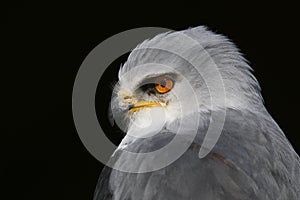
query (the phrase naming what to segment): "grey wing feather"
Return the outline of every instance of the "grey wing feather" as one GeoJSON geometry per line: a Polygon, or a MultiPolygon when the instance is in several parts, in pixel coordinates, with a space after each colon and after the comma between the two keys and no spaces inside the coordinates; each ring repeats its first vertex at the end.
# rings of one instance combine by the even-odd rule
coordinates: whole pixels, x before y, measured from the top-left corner
{"type": "Polygon", "coordinates": [[[106,166],[105,166],[102,171],[99,177],[98,182],[94,193],[94,197],[93,200],[111,200],[112,198],[112,192],[110,191],[109,180],[109,179],[112,169],[106,166]]]}
{"type": "MultiPolygon", "coordinates": [[[[228,200],[236,200],[241,199],[250,200],[271,200],[300,199],[299,179],[300,171],[299,158],[284,135],[274,121],[267,115],[261,115],[254,113],[242,111],[228,110],[224,127],[221,137],[212,152],[206,157],[202,159],[197,158],[201,142],[204,133],[198,133],[197,137],[193,144],[181,157],[170,165],[160,170],[147,173],[127,173],[113,170],[108,174],[104,171],[104,175],[108,180],[104,181],[106,186],[102,188],[103,182],[100,182],[99,191],[104,194],[108,191],[112,191],[112,195],[108,198],[119,200],[135,200],[139,199],[148,200],[188,199],[193,200],[228,200]]],[[[130,145],[131,151],[139,152],[141,149],[150,151],[164,143],[169,142],[172,134],[161,134],[155,137],[138,141],[130,145]]],[[[123,153],[118,153],[114,159],[118,159],[123,153]]],[[[105,199],[96,197],[94,200],[105,199]]]]}

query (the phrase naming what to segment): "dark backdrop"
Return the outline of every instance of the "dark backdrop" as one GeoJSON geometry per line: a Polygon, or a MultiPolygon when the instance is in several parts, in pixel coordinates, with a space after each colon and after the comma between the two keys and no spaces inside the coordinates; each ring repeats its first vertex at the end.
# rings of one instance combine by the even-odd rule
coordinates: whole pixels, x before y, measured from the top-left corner
{"type": "MultiPolygon", "coordinates": [[[[119,32],[137,27],[152,26],[164,27],[177,30],[200,25],[206,25],[215,31],[226,35],[236,43],[250,62],[261,85],[266,107],[290,140],[296,151],[300,153],[300,142],[298,120],[299,106],[298,59],[299,33],[297,29],[299,16],[295,11],[296,6],[288,4],[251,5],[245,2],[228,6],[224,3],[220,5],[215,2],[211,5],[204,4],[200,1],[195,4],[184,2],[166,4],[151,2],[121,5],[117,2],[92,4],[88,3],[63,3],[41,3],[15,2],[8,5],[5,9],[4,23],[2,29],[5,34],[2,49],[4,50],[1,68],[3,115],[1,134],[1,181],[5,186],[0,194],[8,197],[2,199],[91,199],[102,165],[90,155],[82,144],[76,132],[72,117],[71,101],[73,83],[78,69],[84,59],[91,50],[105,39],[119,32]]],[[[125,61],[125,55],[111,65],[101,83],[103,90],[99,89],[96,95],[98,116],[106,127],[112,140],[116,143],[123,137],[112,130],[107,123],[105,106],[109,100],[111,83],[116,80],[115,74],[120,63],[125,61]]]]}

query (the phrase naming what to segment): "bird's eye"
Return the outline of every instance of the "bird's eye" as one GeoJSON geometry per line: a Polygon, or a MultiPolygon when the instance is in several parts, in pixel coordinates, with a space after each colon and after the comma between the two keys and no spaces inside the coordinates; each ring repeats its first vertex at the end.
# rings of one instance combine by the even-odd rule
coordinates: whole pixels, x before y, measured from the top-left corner
{"type": "Polygon", "coordinates": [[[155,88],[157,92],[162,94],[165,93],[169,92],[172,88],[173,86],[173,82],[170,78],[166,77],[158,77],[157,79],[156,77],[155,84],[155,88]]]}

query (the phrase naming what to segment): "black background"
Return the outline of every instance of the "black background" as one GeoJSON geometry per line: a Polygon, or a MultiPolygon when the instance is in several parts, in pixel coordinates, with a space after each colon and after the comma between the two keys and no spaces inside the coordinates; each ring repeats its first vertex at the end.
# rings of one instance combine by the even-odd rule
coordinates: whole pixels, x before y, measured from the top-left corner
{"type": "MultiPolygon", "coordinates": [[[[138,27],[155,26],[179,30],[200,25],[206,25],[215,31],[226,35],[234,41],[242,51],[250,62],[261,85],[266,107],[292,143],[297,152],[300,152],[300,142],[298,121],[299,105],[299,88],[298,59],[299,33],[297,29],[299,18],[295,6],[288,3],[282,4],[251,5],[242,1],[238,4],[227,5],[227,3],[219,4],[215,1],[210,6],[200,1],[194,4],[186,2],[165,4],[150,2],[132,4],[113,2],[109,5],[103,2],[98,4],[86,3],[41,3],[15,2],[8,5],[5,9],[5,22],[1,30],[5,33],[2,49],[4,50],[1,75],[2,85],[3,115],[1,134],[1,181],[5,186],[0,194],[7,197],[0,199],[92,199],[95,186],[100,172],[103,166],[89,154],[81,142],[76,132],[72,117],[71,99],[73,83],[77,72],[83,60],[92,49],[105,39],[119,32],[138,27]]],[[[116,67],[125,59],[121,58],[112,67],[103,81],[103,85],[107,89],[102,99],[97,97],[97,110],[99,114],[108,100],[110,96],[108,87],[115,78],[116,67]]],[[[112,137],[116,143],[121,137],[116,135],[112,137]]]]}

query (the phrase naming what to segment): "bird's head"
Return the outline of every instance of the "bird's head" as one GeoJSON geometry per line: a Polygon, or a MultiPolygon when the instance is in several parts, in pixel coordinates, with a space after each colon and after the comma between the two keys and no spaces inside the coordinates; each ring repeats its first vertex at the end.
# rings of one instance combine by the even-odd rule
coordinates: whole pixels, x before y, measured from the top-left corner
{"type": "Polygon", "coordinates": [[[249,70],[251,69],[240,54],[236,47],[226,37],[209,32],[205,27],[198,27],[193,29],[189,29],[185,31],[161,34],[150,40],[146,40],[132,51],[127,61],[119,70],[119,81],[115,86],[111,104],[114,119],[123,130],[129,134],[140,137],[157,133],[170,124],[174,123],[184,117],[194,113],[209,112],[217,109],[236,108],[240,109],[262,105],[262,101],[259,86],[256,80],[249,70]]]}

